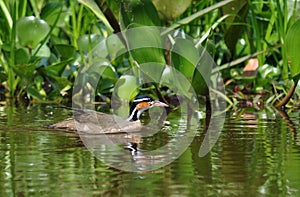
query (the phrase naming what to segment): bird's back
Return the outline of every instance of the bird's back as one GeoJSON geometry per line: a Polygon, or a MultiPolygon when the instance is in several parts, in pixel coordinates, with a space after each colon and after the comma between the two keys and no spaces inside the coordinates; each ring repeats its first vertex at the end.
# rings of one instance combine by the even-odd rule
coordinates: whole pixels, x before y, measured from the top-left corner
{"type": "Polygon", "coordinates": [[[101,112],[97,112],[92,110],[81,110],[76,112],[75,110],[74,117],[55,124],[49,126],[50,128],[61,129],[67,129],[67,130],[80,132],[92,134],[105,134],[114,133],[133,132],[138,130],[141,125],[140,121],[132,122],[127,121],[127,120],[114,115],[106,114],[101,112]]]}

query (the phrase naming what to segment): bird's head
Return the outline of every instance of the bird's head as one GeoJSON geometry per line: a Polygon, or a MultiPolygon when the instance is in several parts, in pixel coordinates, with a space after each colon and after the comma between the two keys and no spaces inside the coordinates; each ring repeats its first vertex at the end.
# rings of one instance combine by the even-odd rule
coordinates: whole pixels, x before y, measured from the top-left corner
{"type": "Polygon", "coordinates": [[[130,109],[130,113],[128,119],[130,121],[135,121],[139,120],[140,115],[146,110],[151,108],[155,106],[164,107],[168,107],[168,105],[162,102],[155,100],[150,96],[149,96],[146,95],[136,96],[132,103],[130,109]]]}

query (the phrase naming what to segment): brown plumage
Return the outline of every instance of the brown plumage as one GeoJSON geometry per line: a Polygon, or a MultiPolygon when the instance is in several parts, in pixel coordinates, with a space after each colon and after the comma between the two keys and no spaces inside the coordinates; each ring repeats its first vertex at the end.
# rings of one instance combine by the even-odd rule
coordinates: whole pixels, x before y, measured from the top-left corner
{"type": "Polygon", "coordinates": [[[142,112],[152,107],[156,106],[163,107],[167,107],[168,105],[159,101],[154,100],[151,96],[137,96],[134,100],[131,106],[129,118],[125,119],[121,118],[117,116],[91,110],[75,110],[74,117],[52,125],[49,125],[49,128],[59,129],[63,129],[71,131],[76,131],[80,133],[95,134],[111,134],[129,132],[137,132],[141,130],[142,126],[139,120],[139,118],[142,112]]]}

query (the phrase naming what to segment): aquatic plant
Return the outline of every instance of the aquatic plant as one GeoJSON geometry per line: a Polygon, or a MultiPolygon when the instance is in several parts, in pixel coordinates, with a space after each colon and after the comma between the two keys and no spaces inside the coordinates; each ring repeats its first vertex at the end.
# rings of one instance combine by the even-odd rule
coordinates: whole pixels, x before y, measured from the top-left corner
{"type": "MultiPolygon", "coordinates": [[[[106,72],[100,79],[95,95],[101,97],[112,93],[120,76],[130,69],[150,61],[172,66],[181,72],[190,82],[198,94],[207,96],[207,84],[216,72],[221,72],[225,83],[229,97],[225,97],[228,103],[233,104],[238,97],[229,95],[261,94],[267,97],[265,103],[275,103],[283,98],[287,101],[296,101],[284,96],[290,88],[290,81],[295,81],[290,92],[298,94],[298,90],[292,91],[297,85],[297,63],[289,62],[292,47],[288,47],[290,30],[297,18],[297,1],[281,1],[277,0],[255,1],[239,1],[227,0],[219,2],[215,1],[198,1],[189,0],[173,1],[172,5],[180,4],[180,6],[172,6],[165,10],[167,1],[154,0],[120,1],[91,0],[67,1],[55,1],[49,0],[40,2],[20,0],[0,1],[1,28],[0,35],[0,64],[1,98],[13,98],[46,102],[53,101],[61,102],[70,98],[74,80],[78,75],[79,68],[86,66],[89,60],[86,54],[91,52],[96,46],[101,52],[98,62],[106,72]],[[124,50],[135,43],[126,43],[126,39],[110,36],[114,33],[141,26],[158,26],[165,27],[164,31],[159,33],[149,30],[154,43],[161,35],[169,38],[169,51],[155,48],[146,48],[132,51],[120,55],[124,50]],[[201,56],[201,46],[215,59],[217,67],[201,71],[209,74],[201,75],[195,67],[196,56],[201,56]],[[258,61],[255,78],[243,75],[243,70],[249,59],[256,57],[258,61]],[[186,57],[178,56],[173,50],[186,51],[186,57]],[[186,33],[190,38],[183,37],[180,32],[186,33]],[[100,47],[99,42],[105,43],[100,47]],[[178,11],[177,7],[183,8],[178,11]]],[[[162,93],[159,84],[148,84],[148,87],[138,87],[143,91],[162,93]]],[[[132,79],[124,76],[124,80],[131,83],[128,88],[135,83],[132,79]]],[[[162,78],[168,72],[162,72],[164,68],[158,68],[162,78]]],[[[140,42],[142,37],[135,39],[140,42]]],[[[167,44],[161,41],[160,45],[167,44]]],[[[288,102],[279,102],[286,105],[288,102]]],[[[128,91],[124,87],[123,92],[128,91]]]]}

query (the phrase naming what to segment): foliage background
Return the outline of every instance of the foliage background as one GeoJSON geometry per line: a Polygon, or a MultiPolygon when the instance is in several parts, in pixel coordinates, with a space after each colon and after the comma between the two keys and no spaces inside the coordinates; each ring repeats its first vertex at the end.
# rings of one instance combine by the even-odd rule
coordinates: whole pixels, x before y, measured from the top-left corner
{"type": "MultiPolygon", "coordinates": [[[[99,47],[101,61],[105,74],[100,80],[95,94],[99,100],[107,100],[114,89],[116,81],[128,70],[143,62],[150,60],[171,65],[190,78],[192,84],[203,83],[203,78],[192,69],[183,57],[168,56],[168,52],[155,51],[157,57],[151,56],[153,51],[134,51],[117,56],[129,43],[125,43],[117,37],[110,36],[115,33],[137,26],[147,26],[152,25],[166,27],[178,33],[183,31],[192,36],[193,40],[189,42],[186,38],[177,39],[171,44],[171,48],[182,47],[182,50],[190,50],[194,52],[202,45],[210,54],[217,64],[217,68],[211,68],[211,77],[218,71],[222,72],[222,76],[226,83],[228,103],[233,104],[242,99],[252,100],[264,98],[265,103],[275,103],[286,95],[293,81],[296,85],[298,81],[299,64],[296,59],[298,52],[296,45],[299,39],[294,36],[299,31],[297,27],[298,12],[297,1],[266,0],[262,1],[236,1],[232,0],[218,1],[211,1],[177,0],[172,2],[165,0],[123,0],[108,1],[102,0],[87,0],[71,1],[49,0],[38,1],[14,0],[0,1],[0,66],[1,100],[5,101],[12,98],[18,101],[51,102],[68,102],[72,94],[72,87],[80,69],[86,65],[88,53],[95,47],[99,47]],[[243,76],[243,69],[250,58],[257,58],[259,67],[255,76],[243,76]],[[105,45],[100,46],[96,44],[104,40],[105,45]],[[288,34],[289,29],[293,29],[293,33],[288,34]]],[[[151,84],[146,87],[141,87],[137,84],[138,90],[134,94],[141,92],[169,97],[168,92],[162,87],[151,84]]],[[[205,85],[195,87],[199,95],[206,96],[207,92],[205,85]]],[[[296,96],[289,104],[297,104],[296,96]]],[[[295,96],[299,94],[297,88],[295,96]]]]}

